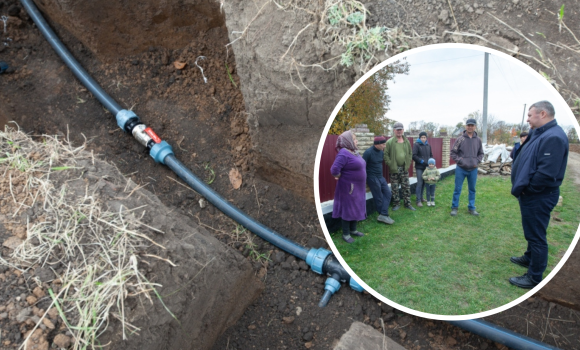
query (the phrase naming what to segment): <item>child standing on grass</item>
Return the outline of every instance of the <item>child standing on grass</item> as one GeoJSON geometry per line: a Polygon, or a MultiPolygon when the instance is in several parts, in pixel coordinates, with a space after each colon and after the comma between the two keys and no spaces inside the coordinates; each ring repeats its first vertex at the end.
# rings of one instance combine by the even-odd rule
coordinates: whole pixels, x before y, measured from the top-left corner
{"type": "Polygon", "coordinates": [[[423,171],[422,177],[425,182],[426,186],[426,192],[427,206],[435,206],[435,192],[436,184],[440,179],[440,174],[439,170],[435,166],[435,159],[431,157],[428,161],[428,167],[423,171]]]}

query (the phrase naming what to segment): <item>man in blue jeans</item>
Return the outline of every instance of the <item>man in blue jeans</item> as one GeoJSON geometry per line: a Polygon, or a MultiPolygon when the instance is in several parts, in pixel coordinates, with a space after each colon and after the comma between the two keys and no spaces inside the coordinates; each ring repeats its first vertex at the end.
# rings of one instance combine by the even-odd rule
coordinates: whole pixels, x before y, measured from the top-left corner
{"type": "Polygon", "coordinates": [[[384,151],[386,144],[386,137],[382,136],[378,136],[374,138],[374,145],[369,148],[364,152],[362,157],[366,163],[366,169],[367,177],[366,181],[372,193],[376,209],[379,214],[377,221],[382,222],[389,225],[394,224],[394,220],[389,215],[389,207],[392,195],[389,187],[383,175],[383,163],[384,151]]]}
{"type": "Polygon", "coordinates": [[[524,275],[510,278],[509,283],[522,288],[531,289],[541,282],[547,266],[548,258],[547,228],[549,223],[551,212],[559,200],[559,187],[563,180],[567,164],[569,149],[568,139],[565,133],[555,120],[555,113],[553,105],[547,101],[540,101],[531,106],[528,113],[528,122],[532,130],[525,141],[515,153],[511,176],[512,186],[511,194],[518,198],[520,206],[524,236],[527,242],[527,249],[522,257],[511,257],[510,261],[528,269],[524,275]]]}
{"type": "Polygon", "coordinates": [[[456,216],[458,211],[460,194],[466,177],[468,182],[469,197],[468,211],[470,215],[478,216],[479,214],[476,210],[475,204],[476,184],[478,172],[478,164],[482,161],[484,154],[481,140],[475,131],[476,123],[476,119],[468,119],[466,122],[466,129],[463,134],[456,141],[453,148],[450,152],[450,156],[456,162],[455,179],[455,186],[452,203],[450,216],[456,216]]]}

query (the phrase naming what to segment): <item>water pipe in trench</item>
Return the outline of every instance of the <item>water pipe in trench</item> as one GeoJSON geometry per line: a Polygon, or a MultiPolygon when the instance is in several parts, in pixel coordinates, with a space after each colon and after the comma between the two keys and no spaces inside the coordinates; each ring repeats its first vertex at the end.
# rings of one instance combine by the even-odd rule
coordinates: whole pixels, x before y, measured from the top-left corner
{"type": "Polygon", "coordinates": [[[253,219],[236,207],[231,204],[197,177],[175,157],[171,146],[157,135],[154,130],[146,126],[134,112],[124,109],[102,89],[99,85],[84,69],[64,46],[42,16],[37,8],[31,0],[21,0],[23,5],[37,26],[59,56],[72,71],[73,73],[87,88],[116,118],[117,124],[124,132],[132,134],[137,141],[149,150],[149,154],[157,162],[167,166],[192,188],[225,214],[255,234],[279,248],[305,261],[316,273],[328,276],[325,285],[325,291],[319,303],[320,308],[326,306],[331,296],[340,289],[342,283],[348,283],[355,291],[362,292],[363,288],[350,276],[330,251],[323,248],[316,248],[307,249],[284,237],[253,219]]]}
{"type": "MultiPolygon", "coordinates": [[[[258,236],[279,248],[305,261],[316,273],[328,276],[325,285],[325,291],[319,303],[320,308],[326,306],[331,296],[340,289],[342,283],[349,283],[350,287],[360,293],[364,289],[351,277],[331,252],[323,248],[315,248],[307,249],[282,236],[258,222],[224,199],[216,192],[198,178],[175,157],[171,146],[160,138],[152,129],[146,126],[134,112],[124,109],[101,88],[98,84],[82,67],[60,41],[31,0],[21,0],[21,2],[39,29],[57,53],[74,74],[87,88],[116,118],[118,126],[127,133],[131,133],[137,141],[147,148],[152,158],[158,163],[166,165],[191,187],[224,213],[258,236]]],[[[482,320],[468,320],[466,321],[450,321],[450,323],[473,333],[505,345],[514,349],[529,350],[535,350],[558,349],[482,320]]]]}

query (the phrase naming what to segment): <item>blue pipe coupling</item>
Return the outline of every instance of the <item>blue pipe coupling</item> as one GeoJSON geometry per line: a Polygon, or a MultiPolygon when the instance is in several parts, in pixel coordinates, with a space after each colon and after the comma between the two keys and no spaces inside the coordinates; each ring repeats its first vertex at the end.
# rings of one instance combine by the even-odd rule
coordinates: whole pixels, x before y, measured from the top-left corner
{"type": "Polygon", "coordinates": [[[328,277],[325,283],[325,290],[328,291],[333,294],[337,292],[340,289],[341,285],[339,281],[332,277],[328,277]]]}
{"type": "Polygon", "coordinates": [[[156,161],[154,162],[160,163],[165,165],[165,157],[169,155],[173,155],[174,154],[171,146],[165,141],[161,141],[160,143],[155,143],[152,147],[150,151],[150,152],[151,157],[156,161]]]}
{"type": "Polygon", "coordinates": [[[358,284],[358,282],[351,276],[350,280],[349,285],[352,289],[358,292],[361,292],[361,294],[364,290],[364,288],[358,284]]]}
{"type": "Polygon", "coordinates": [[[122,130],[126,132],[126,126],[128,122],[134,119],[140,120],[139,119],[139,117],[132,111],[124,109],[123,109],[118,112],[116,116],[116,120],[118,125],[122,130]]]}
{"type": "Polygon", "coordinates": [[[326,259],[331,252],[323,248],[316,249],[312,248],[308,253],[306,258],[306,262],[311,268],[315,272],[319,274],[323,274],[323,269],[324,263],[326,259]]]}

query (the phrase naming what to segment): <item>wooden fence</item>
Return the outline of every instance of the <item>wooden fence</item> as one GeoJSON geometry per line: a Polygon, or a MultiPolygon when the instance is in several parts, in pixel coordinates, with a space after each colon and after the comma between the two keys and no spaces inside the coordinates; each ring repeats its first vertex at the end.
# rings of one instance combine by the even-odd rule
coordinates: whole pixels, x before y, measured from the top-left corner
{"type": "MultiPolygon", "coordinates": [[[[334,199],[334,193],[336,185],[336,181],[330,173],[330,169],[336,157],[337,153],[335,149],[338,135],[327,135],[323,148],[320,161],[319,178],[319,193],[321,202],[323,202],[334,199]]],[[[443,138],[428,138],[428,142],[431,146],[433,155],[436,162],[437,167],[440,168],[442,163],[443,138]]],[[[383,162],[383,175],[389,184],[390,182],[389,173],[387,165],[383,162]]],[[[414,173],[414,161],[409,170],[409,176],[412,177],[414,173]]],[[[454,137],[450,141],[450,147],[452,148],[455,142],[454,137]]],[[[408,139],[413,145],[414,139],[408,136],[408,139]]],[[[450,160],[450,164],[455,164],[451,158],[450,160]]]]}

